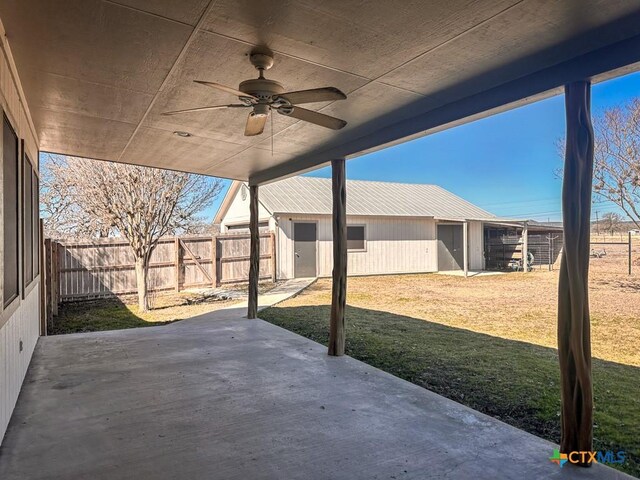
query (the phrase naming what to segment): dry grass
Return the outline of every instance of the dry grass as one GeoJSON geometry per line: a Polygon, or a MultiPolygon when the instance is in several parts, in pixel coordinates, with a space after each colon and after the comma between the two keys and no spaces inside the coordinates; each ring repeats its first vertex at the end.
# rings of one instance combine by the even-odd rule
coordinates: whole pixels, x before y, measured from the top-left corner
{"type": "MultiPolygon", "coordinates": [[[[557,348],[556,330],[558,270],[544,271],[464,278],[440,275],[407,275],[348,278],[348,303],[352,306],[403,315],[512,340],[517,340],[542,346],[557,348]]],[[[594,357],[640,367],[640,266],[630,278],[626,273],[624,262],[618,265],[622,258],[609,255],[608,258],[591,260],[590,300],[592,323],[592,348],[594,357]]],[[[331,279],[322,279],[296,298],[286,302],[285,306],[325,305],[330,303],[331,279]]]]}

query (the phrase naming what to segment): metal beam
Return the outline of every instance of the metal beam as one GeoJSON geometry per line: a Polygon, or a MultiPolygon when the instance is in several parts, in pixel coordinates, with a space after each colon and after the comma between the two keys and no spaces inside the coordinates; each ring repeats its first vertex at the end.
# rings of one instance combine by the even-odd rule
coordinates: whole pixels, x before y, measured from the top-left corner
{"type": "Polygon", "coordinates": [[[564,234],[564,246],[559,276],[558,301],[558,347],[561,383],[561,452],[566,453],[573,451],[592,451],[593,435],[593,397],[591,363],[590,320],[588,298],[588,280],[591,202],[593,173],[594,139],[590,109],[591,84],[587,81],[577,81],[567,85],[565,89],[566,124],[566,144],[562,198],[564,234]]]}
{"type": "Polygon", "coordinates": [[[332,160],[332,178],[333,212],[332,222],[333,226],[333,258],[334,262],[332,276],[332,298],[328,355],[339,356],[345,354],[345,320],[347,277],[347,235],[346,212],[346,182],[345,159],[332,160]]]}

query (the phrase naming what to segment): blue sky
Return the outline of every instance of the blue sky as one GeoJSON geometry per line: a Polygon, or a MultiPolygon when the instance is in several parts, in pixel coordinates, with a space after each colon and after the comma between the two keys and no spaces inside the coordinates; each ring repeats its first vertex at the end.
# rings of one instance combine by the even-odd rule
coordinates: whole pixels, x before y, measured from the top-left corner
{"type": "MultiPolygon", "coordinates": [[[[555,144],[563,137],[565,128],[563,95],[561,95],[526,106],[356,158],[347,162],[347,179],[355,179],[437,184],[498,215],[514,218],[528,218],[543,221],[561,219],[560,196],[561,182],[553,173],[562,164],[555,144]]],[[[594,85],[592,93],[592,111],[594,115],[606,107],[623,103],[640,94],[640,72],[594,85]]],[[[593,214],[618,210],[610,203],[594,203],[593,214]]],[[[330,177],[330,168],[324,168],[307,174],[313,176],[330,177]]],[[[222,199],[222,194],[206,215],[213,217],[222,199]]]]}

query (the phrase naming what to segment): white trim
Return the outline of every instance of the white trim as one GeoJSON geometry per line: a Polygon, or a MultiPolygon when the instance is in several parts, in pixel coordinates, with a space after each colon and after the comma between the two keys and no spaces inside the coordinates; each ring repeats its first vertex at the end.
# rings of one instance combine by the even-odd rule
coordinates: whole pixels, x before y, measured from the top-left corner
{"type": "Polygon", "coordinates": [[[366,253],[367,251],[367,225],[365,224],[358,223],[356,224],[347,224],[347,253],[366,253]],[[350,227],[362,227],[364,232],[363,239],[364,244],[364,248],[360,249],[349,249],[348,246],[348,228],[350,227]]]}

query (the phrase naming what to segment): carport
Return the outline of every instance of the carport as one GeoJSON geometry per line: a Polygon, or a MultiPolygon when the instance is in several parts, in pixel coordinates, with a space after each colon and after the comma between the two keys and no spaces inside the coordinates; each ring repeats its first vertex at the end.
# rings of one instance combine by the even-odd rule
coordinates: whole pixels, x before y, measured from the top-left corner
{"type": "MultiPolygon", "coordinates": [[[[504,0],[488,2],[345,2],[193,0],[72,0],[66,1],[0,0],[3,64],[0,79],[3,109],[19,132],[29,132],[40,150],[231,178],[250,182],[252,262],[248,319],[257,318],[258,230],[259,185],[331,163],[333,171],[333,234],[334,264],[329,356],[343,356],[345,337],[346,270],[345,159],[564,92],[566,99],[567,142],[563,194],[565,244],[559,298],[559,347],[562,382],[562,452],[592,449],[592,401],[587,274],[593,143],[590,114],[590,84],[635,70],[640,59],[640,1],[584,1],[504,0]],[[259,76],[248,60],[251,53],[271,54],[275,65],[264,75],[283,84],[285,92],[333,86],[346,94],[347,100],[328,99],[305,107],[347,121],[346,127],[336,131],[303,121],[285,109],[272,113],[262,135],[244,136],[252,127],[244,110],[234,108],[164,116],[162,112],[235,103],[234,95],[193,81],[198,80],[239,88],[240,82],[259,76]]],[[[259,440],[290,443],[296,440],[275,424],[264,429],[259,440]]],[[[402,391],[396,399],[417,417],[430,400],[411,401],[412,392],[402,391]]],[[[344,439],[350,432],[338,424],[324,434],[344,439]]],[[[455,427],[472,430],[479,420],[470,414],[455,427]]],[[[335,395],[340,396],[340,369],[350,365],[350,359],[332,359],[345,364],[336,371],[335,395]]],[[[38,348],[43,352],[60,339],[44,339],[38,348]]],[[[15,399],[6,397],[3,407],[10,412],[15,399]]],[[[512,448],[511,458],[518,445],[507,441],[500,448],[512,448]]],[[[30,362],[21,360],[13,378],[30,362]]],[[[276,342],[262,331],[260,342],[276,342]]],[[[336,450],[326,450],[326,457],[335,460],[336,450]]],[[[392,388],[385,378],[376,388],[392,388]]],[[[286,341],[279,346],[295,354],[286,341]]],[[[86,444],[84,454],[97,454],[86,444]]],[[[382,462],[398,460],[390,453],[382,462]]],[[[108,365],[102,364],[101,371],[108,377],[108,365]]],[[[417,450],[411,462],[426,452],[417,450]]],[[[421,427],[428,430],[431,424],[422,420],[421,427]]],[[[452,406],[443,404],[442,415],[452,406]]]]}

